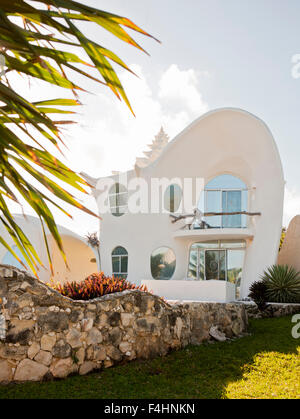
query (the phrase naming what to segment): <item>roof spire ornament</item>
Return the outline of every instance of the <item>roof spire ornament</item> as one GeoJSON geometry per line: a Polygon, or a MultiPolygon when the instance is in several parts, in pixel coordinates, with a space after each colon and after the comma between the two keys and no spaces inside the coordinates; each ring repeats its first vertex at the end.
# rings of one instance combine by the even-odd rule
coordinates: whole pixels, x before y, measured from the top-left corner
{"type": "Polygon", "coordinates": [[[169,137],[164,130],[162,126],[161,125],[160,131],[155,135],[153,142],[147,146],[151,149],[144,152],[145,157],[140,157],[136,158],[136,162],[135,165],[139,167],[137,168],[142,168],[146,167],[150,164],[157,159],[162,152],[165,147],[168,143],[169,139],[169,137]]]}

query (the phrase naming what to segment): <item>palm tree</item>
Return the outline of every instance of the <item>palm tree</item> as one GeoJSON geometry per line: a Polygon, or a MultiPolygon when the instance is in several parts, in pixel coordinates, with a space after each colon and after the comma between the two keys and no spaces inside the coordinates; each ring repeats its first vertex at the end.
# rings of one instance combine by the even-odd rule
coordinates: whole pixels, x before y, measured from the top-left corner
{"type": "MultiPolygon", "coordinates": [[[[65,214],[69,215],[63,206],[67,203],[91,214],[89,210],[80,204],[65,188],[70,186],[81,192],[87,193],[87,183],[83,178],[69,168],[59,159],[49,152],[49,146],[54,145],[60,152],[62,143],[60,126],[71,121],[59,120],[53,115],[72,114],[68,107],[79,105],[78,92],[83,90],[66,71],[90,79],[107,87],[133,111],[122,85],[115,71],[112,63],[117,64],[125,70],[132,72],[126,64],[112,51],[87,37],[83,31],[79,29],[78,23],[87,22],[97,24],[121,40],[143,51],[142,47],[128,34],[129,29],[144,35],[151,36],[128,19],[70,0],[34,0],[29,3],[23,0],[0,0],[0,71],[0,220],[21,252],[32,271],[36,274],[38,264],[41,264],[38,254],[24,233],[13,219],[8,203],[11,200],[21,204],[22,199],[26,200],[40,219],[51,268],[51,260],[45,230],[47,226],[66,261],[62,243],[49,203],[54,205],[65,214]],[[16,92],[10,82],[10,74],[17,73],[35,79],[39,79],[60,87],[71,90],[74,94],[74,99],[57,99],[32,102],[16,92]],[[77,53],[78,49],[85,52],[86,60],[82,59],[77,53]],[[35,187],[29,178],[34,178],[39,185],[35,187]],[[45,187],[47,192],[42,192],[45,187]]],[[[0,236],[0,243],[8,249],[20,263],[24,264],[4,239],[0,236]]]]}

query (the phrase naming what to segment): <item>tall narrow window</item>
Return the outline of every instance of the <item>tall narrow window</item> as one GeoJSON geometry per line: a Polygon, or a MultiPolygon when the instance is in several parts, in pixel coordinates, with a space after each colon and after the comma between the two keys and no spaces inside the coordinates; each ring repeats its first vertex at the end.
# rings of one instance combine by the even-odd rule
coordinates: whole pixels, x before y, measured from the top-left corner
{"type": "Polygon", "coordinates": [[[165,191],[164,198],[164,206],[165,210],[170,212],[173,213],[177,211],[180,205],[182,197],[182,191],[179,185],[175,184],[171,184],[173,185],[169,185],[165,191]]]}
{"type": "Polygon", "coordinates": [[[126,213],[127,212],[128,198],[128,192],[125,186],[119,183],[116,183],[110,188],[109,193],[109,202],[111,210],[111,213],[115,216],[120,216],[126,213]]]}
{"type": "Polygon", "coordinates": [[[118,246],[112,252],[112,271],[113,275],[124,278],[127,278],[128,272],[128,253],[126,249],[124,247],[118,246]]]}

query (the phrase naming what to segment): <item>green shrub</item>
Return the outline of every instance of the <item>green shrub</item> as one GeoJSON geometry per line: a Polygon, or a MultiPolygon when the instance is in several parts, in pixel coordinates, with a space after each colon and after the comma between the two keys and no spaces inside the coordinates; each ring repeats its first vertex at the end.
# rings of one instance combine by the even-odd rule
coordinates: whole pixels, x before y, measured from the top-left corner
{"type": "Polygon", "coordinates": [[[248,296],[255,302],[259,310],[262,311],[266,309],[267,307],[267,303],[266,305],[267,299],[267,286],[265,282],[263,281],[256,281],[251,284],[251,285],[249,289],[250,292],[248,296]]]}
{"type": "Polygon", "coordinates": [[[62,285],[61,284],[49,285],[53,288],[59,292],[63,295],[75,300],[88,300],[103,296],[104,295],[117,292],[121,292],[125,290],[130,290],[137,289],[143,291],[148,292],[146,285],[141,286],[137,286],[131,283],[123,278],[113,276],[109,277],[104,275],[102,271],[98,273],[95,273],[87,277],[84,281],[80,282],[68,282],[62,285]]]}
{"type": "Polygon", "coordinates": [[[266,292],[268,301],[270,302],[287,303],[295,303],[300,302],[300,273],[296,271],[293,267],[286,265],[273,265],[267,269],[261,277],[267,288],[266,292]]]}

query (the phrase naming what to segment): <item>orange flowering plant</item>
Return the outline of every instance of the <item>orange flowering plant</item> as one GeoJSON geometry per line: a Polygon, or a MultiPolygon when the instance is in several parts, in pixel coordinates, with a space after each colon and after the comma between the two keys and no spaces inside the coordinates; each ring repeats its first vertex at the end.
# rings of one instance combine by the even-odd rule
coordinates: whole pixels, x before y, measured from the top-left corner
{"type": "Polygon", "coordinates": [[[125,291],[126,290],[132,290],[136,289],[141,291],[148,292],[146,285],[138,286],[130,282],[123,278],[115,276],[105,276],[103,272],[98,273],[94,273],[87,277],[84,281],[80,282],[68,282],[64,284],[55,284],[49,285],[53,288],[59,292],[63,295],[75,300],[88,300],[103,296],[108,294],[125,291]]]}

